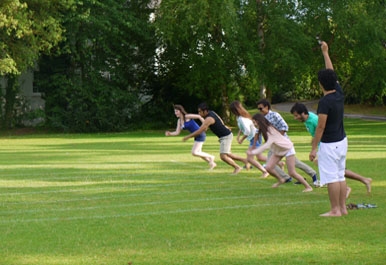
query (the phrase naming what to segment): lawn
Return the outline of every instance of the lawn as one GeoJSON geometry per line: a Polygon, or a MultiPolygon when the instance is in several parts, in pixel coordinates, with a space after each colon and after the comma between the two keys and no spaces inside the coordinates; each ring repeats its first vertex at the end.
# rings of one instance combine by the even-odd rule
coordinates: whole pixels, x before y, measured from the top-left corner
{"type": "MultiPolygon", "coordinates": [[[[209,172],[204,162],[190,155],[192,141],[182,142],[182,137],[164,137],[163,130],[109,134],[32,134],[17,136],[1,136],[0,144],[0,265],[87,265],[104,264],[108,265],[203,264],[209,265],[236,264],[384,264],[386,257],[385,205],[386,199],[386,149],[385,122],[346,119],[345,124],[349,139],[348,168],[373,179],[372,196],[367,195],[364,184],[350,180],[346,181],[353,190],[347,203],[373,203],[379,207],[374,209],[350,210],[349,215],[339,218],[323,218],[318,215],[330,209],[326,188],[315,189],[310,193],[301,193],[302,187],[290,183],[273,190],[274,178],[260,179],[260,173],[255,169],[231,176],[232,169],[218,158],[218,141],[210,132],[203,150],[216,155],[218,167],[209,172]]],[[[290,115],[283,114],[290,126],[290,134],[300,159],[307,162],[310,138],[303,125],[294,121],[290,115]]],[[[247,145],[238,145],[234,139],[233,153],[244,155],[247,145]]]]}

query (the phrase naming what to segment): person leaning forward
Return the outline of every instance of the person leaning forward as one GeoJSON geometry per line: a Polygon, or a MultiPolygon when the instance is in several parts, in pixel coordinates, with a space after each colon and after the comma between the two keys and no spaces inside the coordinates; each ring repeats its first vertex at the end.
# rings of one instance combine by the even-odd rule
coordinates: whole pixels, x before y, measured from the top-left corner
{"type": "Polygon", "coordinates": [[[198,130],[184,137],[182,141],[186,141],[190,138],[192,138],[201,133],[206,131],[208,128],[219,138],[220,146],[220,158],[226,163],[234,168],[233,175],[238,173],[243,169],[234,161],[240,161],[244,163],[248,170],[250,166],[246,158],[241,157],[231,153],[231,146],[233,138],[233,134],[231,130],[227,127],[217,113],[209,109],[208,105],[206,103],[202,103],[198,105],[198,114],[205,119],[204,121],[198,130]]]}

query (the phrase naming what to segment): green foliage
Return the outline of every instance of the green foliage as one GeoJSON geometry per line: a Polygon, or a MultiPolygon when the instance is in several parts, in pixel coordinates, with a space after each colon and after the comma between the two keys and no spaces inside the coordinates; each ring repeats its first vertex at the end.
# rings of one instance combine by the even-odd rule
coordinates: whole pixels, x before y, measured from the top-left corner
{"type": "Polygon", "coordinates": [[[181,1],[163,1],[157,11],[155,21],[158,32],[158,38],[161,49],[158,55],[159,65],[159,74],[164,78],[173,80],[171,90],[164,93],[173,93],[175,97],[181,97],[182,93],[193,95],[202,101],[206,101],[214,108],[220,109],[223,114],[230,100],[235,98],[239,91],[239,84],[243,73],[240,52],[242,40],[239,39],[240,26],[238,22],[237,7],[233,0],[221,1],[181,1]]]}
{"type": "Polygon", "coordinates": [[[66,42],[62,43],[63,48],[67,53],[52,58],[44,57],[40,64],[46,66],[40,68],[38,75],[41,88],[45,92],[47,117],[49,125],[66,130],[80,132],[109,131],[119,131],[133,127],[129,121],[138,111],[142,104],[147,101],[149,84],[153,77],[153,71],[155,46],[153,29],[148,17],[152,10],[148,6],[148,1],[129,2],[125,1],[82,1],[77,3],[76,9],[69,11],[63,23],[68,30],[66,34],[66,42]]]}
{"type": "MultiPolygon", "coordinates": [[[[323,65],[323,61],[315,35],[328,42],[333,63],[345,91],[347,103],[384,105],[386,98],[386,81],[384,73],[386,66],[386,14],[385,1],[344,0],[339,1],[306,0],[296,1],[182,0],[154,1],[146,0],[133,1],[119,0],[34,0],[18,1],[5,0],[0,2],[0,75],[12,81],[21,72],[38,65],[37,82],[47,101],[47,121],[50,126],[72,131],[110,131],[158,126],[168,121],[171,103],[180,103],[194,112],[198,103],[205,101],[228,122],[228,104],[235,99],[243,100],[251,107],[260,97],[267,97],[274,103],[290,100],[319,98],[321,92],[315,75],[323,65]],[[154,114],[159,118],[154,123],[154,114]],[[49,57],[41,56],[48,53],[49,57]]],[[[5,107],[4,117],[11,120],[14,106],[5,107]]],[[[12,89],[5,90],[6,104],[12,104],[12,89]]]]}
{"type": "Polygon", "coordinates": [[[15,0],[3,0],[0,4],[0,78],[4,78],[6,82],[5,93],[5,110],[2,119],[3,126],[10,128],[13,124],[17,123],[13,114],[15,112],[18,90],[19,87],[14,85],[21,73],[33,68],[41,54],[50,53],[62,39],[63,35],[63,28],[61,24],[61,12],[71,6],[72,1],[68,0],[56,0],[52,1],[30,0],[23,1],[15,0]]]}
{"type": "MultiPolygon", "coordinates": [[[[348,168],[373,179],[371,196],[367,196],[365,186],[357,181],[347,180],[352,192],[347,203],[376,203],[379,208],[348,211],[350,215],[339,218],[323,218],[318,215],[329,210],[328,190],[321,188],[307,194],[301,192],[302,187],[287,183],[276,189],[271,188],[275,178],[259,179],[260,172],[254,169],[231,176],[232,168],[218,158],[219,139],[209,132],[203,151],[216,155],[217,167],[210,172],[204,161],[190,154],[193,141],[182,142],[181,137],[165,137],[162,130],[107,134],[36,134],[0,137],[0,168],[2,175],[0,182],[0,264],[47,265],[93,265],[97,264],[116,265],[128,264],[159,265],[203,264],[208,265],[305,264],[384,264],[385,233],[386,174],[386,140],[384,123],[352,119],[344,121],[349,139],[348,168]]],[[[306,162],[310,148],[310,137],[304,126],[289,115],[285,115],[289,124],[291,138],[294,142],[298,157],[306,162]]],[[[235,141],[231,149],[235,154],[244,155],[248,144],[238,145],[235,141]]]]}

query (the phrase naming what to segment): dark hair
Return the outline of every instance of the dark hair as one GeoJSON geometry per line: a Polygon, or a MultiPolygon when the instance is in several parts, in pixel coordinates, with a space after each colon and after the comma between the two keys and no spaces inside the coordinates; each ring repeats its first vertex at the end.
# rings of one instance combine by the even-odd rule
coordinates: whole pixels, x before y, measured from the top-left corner
{"type": "Polygon", "coordinates": [[[290,111],[293,114],[295,112],[299,114],[305,113],[303,114],[309,114],[308,111],[307,107],[304,104],[300,103],[295,103],[292,107],[290,111]]]}
{"type": "Polygon", "coordinates": [[[202,110],[203,111],[209,111],[209,109],[208,105],[204,102],[202,104],[201,102],[198,106],[198,108],[202,110]]]}
{"type": "Polygon", "coordinates": [[[251,116],[247,110],[242,106],[241,102],[237,101],[233,101],[230,105],[230,110],[235,116],[239,116],[251,119],[251,116]]]}
{"type": "Polygon", "coordinates": [[[323,69],[318,72],[318,80],[323,87],[326,91],[334,90],[336,86],[337,80],[337,76],[335,72],[331,69],[323,69]]]}
{"type": "MultiPolygon", "coordinates": [[[[267,134],[269,127],[273,127],[271,123],[264,117],[264,115],[257,113],[251,118],[257,123],[258,129],[258,138],[262,137],[261,136],[261,134],[266,142],[268,138],[268,136],[267,134]]],[[[258,103],[261,104],[263,103],[258,103]]]]}
{"type": "Polygon", "coordinates": [[[258,105],[262,104],[265,108],[267,105],[269,110],[271,109],[271,105],[267,99],[262,99],[258,101],[257,104],[258,105]]]}

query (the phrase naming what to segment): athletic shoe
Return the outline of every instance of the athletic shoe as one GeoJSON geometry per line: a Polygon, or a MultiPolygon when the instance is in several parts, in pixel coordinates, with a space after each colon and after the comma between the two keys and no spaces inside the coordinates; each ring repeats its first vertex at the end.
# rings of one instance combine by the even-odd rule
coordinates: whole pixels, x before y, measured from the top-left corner
{"type": "Polygon", "coordinates": [[[292,181],[292,177],[291,177],[287,179],[286,178],[285,183],[293,182],[292,181]]]}
{"type": "Polygon", "coordinates": [[[321,187],[324,185],[321,185],[321,182],[320,184],[319,180],[313,182],[314,187],[319,188],[317,187],[321,187]]]}
{"type": "MultiPolygon", "coordinates": [[[[298,185],[302,184],[302,183],[298,181],[294,183],[294,185],[298,185]]],[[[306,178],[303,179],[306,180],[306,178]]]]}

